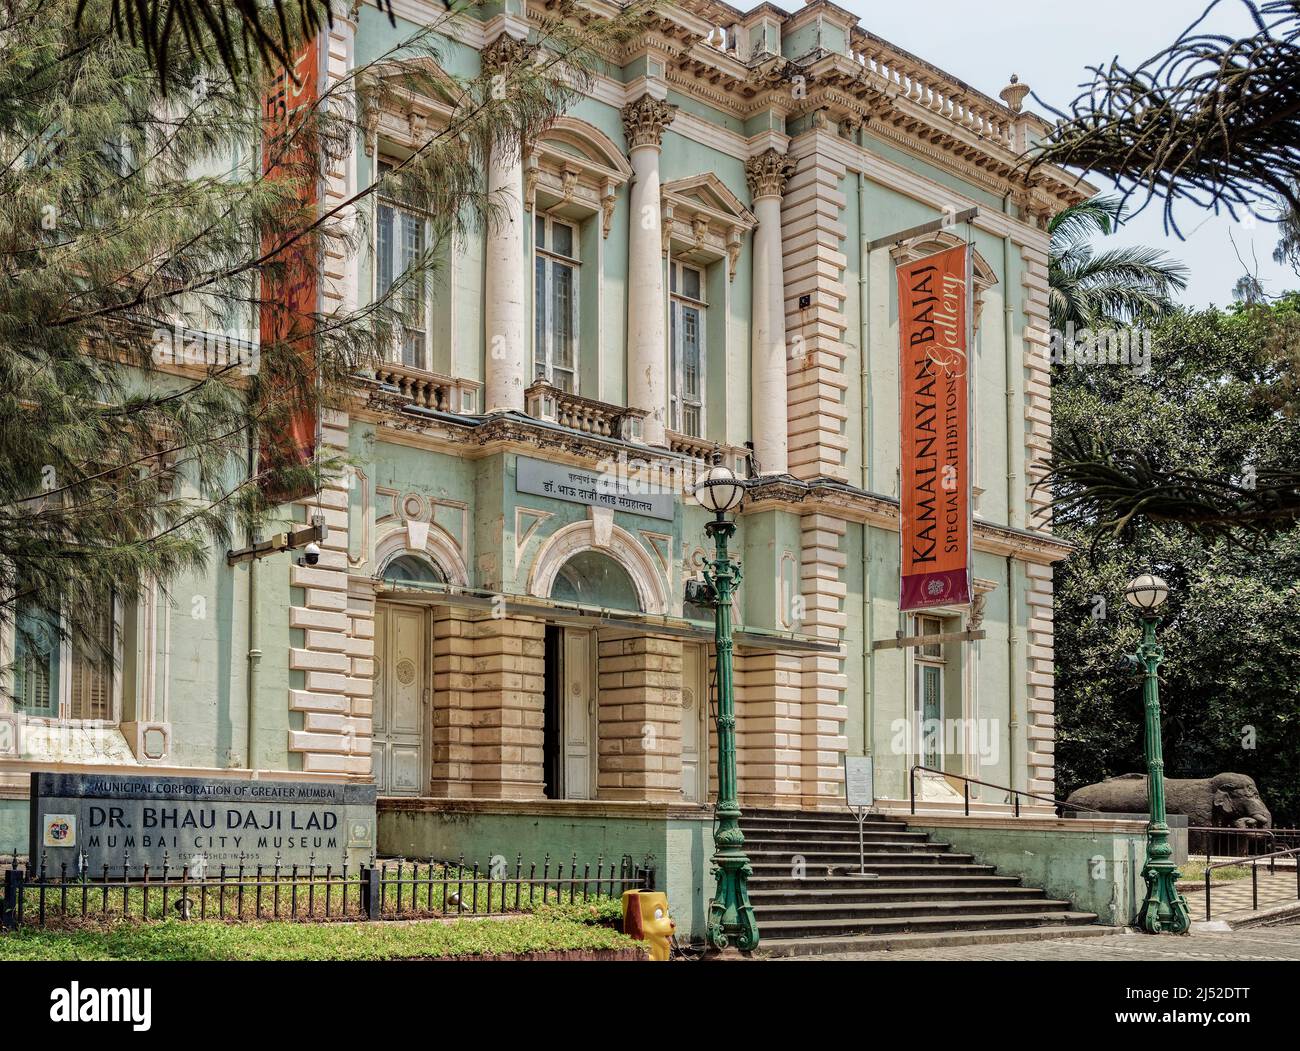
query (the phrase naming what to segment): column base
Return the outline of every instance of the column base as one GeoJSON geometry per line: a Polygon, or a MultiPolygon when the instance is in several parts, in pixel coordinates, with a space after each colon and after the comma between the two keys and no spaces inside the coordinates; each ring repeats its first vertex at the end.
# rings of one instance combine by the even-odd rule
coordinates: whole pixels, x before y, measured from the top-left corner
{"type": "Polygon", "coordinates": [[[1176,886],[1179,875],[1176,866],[1169,862],[1148,862],[1144,867],[1142,875],[1147,885],[1147,894],[1138,915],[1137,926],[1149,934],[1186,934],[1190,927],[1190,915],[1186,900],[1176,886]]]}
{"type": "Polygon", "coordinates": [[[710,904],[707,938],[709,948],[720,951],[735,949],[746,952],[756,949],[759,942],[759,933],[752,906],[749,901],[747,883],[752,871],[748,858],[741,850],[725,849],[715,854],[712,859],[713,873],[717,883],[715,895],[710,904]]]}

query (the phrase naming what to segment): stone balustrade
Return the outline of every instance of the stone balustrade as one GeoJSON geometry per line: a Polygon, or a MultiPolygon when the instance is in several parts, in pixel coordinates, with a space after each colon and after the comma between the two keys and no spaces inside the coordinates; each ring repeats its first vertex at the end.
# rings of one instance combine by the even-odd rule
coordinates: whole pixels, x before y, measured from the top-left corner
{"type": "Polygon", "coordinates": [[[993,105],[985,105],[966,96],[941,87],[932,75],[888,49],[874,44],[852,50],[852,57],[873,78],[884,82],[884,86],[928,109],[981,136],[1011,149],[1017,149],[1016,123],[993,105]]]}
{"type": "Polygon", "coordinates": [[[458,380],[398,363],[383,363],[374,369],[374,379],[379,383],[396,389],[400,395],[414,405],[431,410],[455,413],[477,413],[480,383],[467,380],[458,380]]]}
{"type": "Polygon", "coordinates": [[[573,430],[597,436],[628,440],[639,440],[641,422],[646,415],[645,411],[611,404],[568,393],[544,381],[537,381],[525,391],[526,412],[534,418],[549,421],[573,430]]]}

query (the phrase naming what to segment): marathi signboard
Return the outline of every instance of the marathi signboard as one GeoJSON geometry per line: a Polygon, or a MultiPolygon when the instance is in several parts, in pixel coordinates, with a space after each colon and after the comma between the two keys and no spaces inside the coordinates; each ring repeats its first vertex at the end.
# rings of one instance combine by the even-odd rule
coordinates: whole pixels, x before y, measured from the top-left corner
{"type": "Polygon", "coordinates": [[[376,786],[323,782],[156,776],[143,771],[130,774],[31,774],[30,853],[35,863],[44,857],[47,871],[80,872],[83,859],[89,873],[120,872],[125,864],[134,873],[147,864],[152,872],[160,872],[165,858],[175,872],[188,865],[192,873],[220,867],[284,865],[340,865],[346,854],[354,866],[370,856],[376,843],[376,786]]]}
{"type": "Polygon", "coordinates": [[[305,378],[313,375],[315,326],[320,289],[317,237],[307,227],[314,219],[318,199],[319,155],[313,110],[320,98],[322,38],[318,34],[307,40],[294,57],[292,72],[282,69],[263,100],[263,175],[269,180],[296,183],[300,206],[296,220],[281,228],[267,230],[261,252],[274,263],[262,271],[260,301],[261,384],[269,405],[258,458],[263,491],[273,501],[282,502],[305,496],[312,489],[305,483],[290,484],[283,473],[285,468],[310,465],[315,453],[318,425],[316,398],[301,398],[305,378]],[[265,351],[273,345],[283,345],[275,355],[265,351]]]}
{"type": "Polygon", "coordinates": [[[969,413],[971,373],[969,351],[971,277],[969,248],[964,245],[898,266],[900,353],[900,422],[901,440],[900,611],[969,603],[972,599],[970,434],[969,413]]]}
{"type": "Polygon", "coordinates": [[[519,456],[517,460],[516,486],[517,492],[544,496],[594,507],[606,507],[619,511],[670,521],[674,519],[676,495],[657,486],[624,476],[617,472],[606,472],[519,456]]]}

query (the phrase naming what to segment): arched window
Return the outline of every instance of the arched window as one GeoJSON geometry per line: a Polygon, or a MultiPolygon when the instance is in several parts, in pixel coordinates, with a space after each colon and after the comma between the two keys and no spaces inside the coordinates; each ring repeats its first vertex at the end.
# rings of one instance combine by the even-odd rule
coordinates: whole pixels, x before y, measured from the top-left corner
{"type": "Polygon", "coordinates": [[[400,583],[446,583],[446,577],[437,566],[426,560],[412,554],[403,554],[395,557],[388,562],[383,571],[381,578],[387,582],[400,583]]]}
{"type": "Polygon", "coordinates": [[[612,558],[598,551],[589,550],[573,555],[557,572],[550,597],[557,600],[585,605],[636,612],[643,612],[636,588],[629,573],[612,558]]]}

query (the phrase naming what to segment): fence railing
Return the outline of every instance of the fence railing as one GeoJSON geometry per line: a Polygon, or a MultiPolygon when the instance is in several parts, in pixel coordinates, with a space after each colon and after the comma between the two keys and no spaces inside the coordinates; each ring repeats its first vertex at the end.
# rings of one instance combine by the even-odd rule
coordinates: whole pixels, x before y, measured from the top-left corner
{"type": "Polygon", "coordinates": [[[1205,900],[1205,920],[1210,921],[1212,917],[1212,872],[1218,869],[1246,865],[1250,866],[1252,898],[1251,912],[1260,909],[1259,888],[1259,862],[1267,861],[1270,875],[1276,875],[1278,858],[1292,858],[1295,862],[1295,898],[1288,892],[1282,897],[1277,896],[1277,886],[1272,886],[1271,897],[1263,904],[1274,905],[1293,900],[1300,901],[1300,847],[1272,852],[1267,854],[1246,856],[1206,865],[1204,876],[1205,900]]]}
{"type": "Polygon", "coordinates": [[[976,785],[1007,793],[1007,802],[1012,805],[1016,817],[1020,817],[1020,800],[1021,796],[1060,808],[1083,812],[1087,812],[1087,808],[1065,802],[1050,796],[1000,785],[963,775],[951,773],[917,764],[911,767],[909,775],[909,789],[910,811],[915,816],[917,803],[916,782],[916,773],[927,773],[960,780],[963,784],[963,802],[964,816],[970,816],[970,785],[976,785]]]}
{"type": "Polygon", "coordinates": [[[1231,858],[1269,853],[1278,850],[1300,847],[1300,829],[1284,828],[1244,828],[1192,826],[1188,829],[1188,855],[1204,855],[1208,864],[1214,857],[1231,858]]]}
{"type": "Polygon", "coordinates": [[[160,921],[164,919],[240,921],[279,920],[314,922],[489,916],[532,911],[543,904],[573,903],[618,896],[630,889],[653,889],[655,877],[653,866],[635,863],[631,858],[580,864],[575,853],[567,866],[547,855],[540,864],[516,856],[513,866],[499,854],[486,865],[459,859],[371,859],[368,864],[350,866],[345,855],[338,864],[295,864],[207,865],[205,858],[180,865],[134,866],[126,853],[120,867],[90,872],[83,856],[71,873],[66,862],[53,869],[43,856],[36,864],[21,865],[16,856],[5,873],[0,927],[63,925],[90,920],[160,921]]]}

